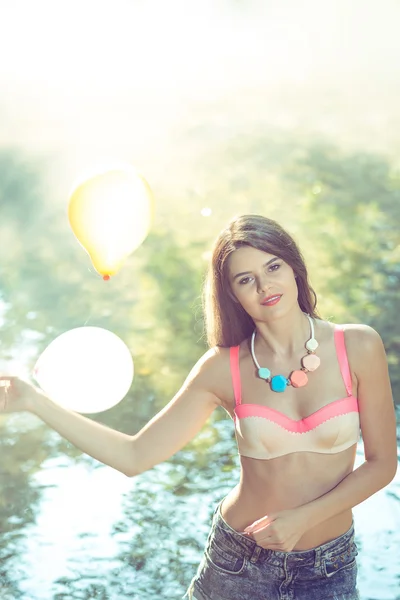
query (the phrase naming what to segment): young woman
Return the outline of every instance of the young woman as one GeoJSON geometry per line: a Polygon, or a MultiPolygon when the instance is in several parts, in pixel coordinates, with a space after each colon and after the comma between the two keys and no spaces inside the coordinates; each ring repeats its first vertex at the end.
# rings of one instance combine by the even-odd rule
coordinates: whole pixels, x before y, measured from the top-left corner
{"type": "Polygon", "coordinates": [[[176,397],[135,436],[124,435],[56,405],[37,388],[16,378],[1,378],[0,406],[4,412],[31,411],[85,453],[129,476],[135,476],[170,457],[195,437],[216,407],[222,406],[233,418],[241,465],[240,483],[217,505],[202,560],[185,596],[194,600],[319,600],[328,598],[346,600],[359,598],[356,583],[357,569],[352,508],[388,484],[396,473],[397,457],[394,407],[384,347],[378,332],[366,325],[336,325],[317,316],[315,294],[310,286],[304,260],[293,239],[275,221],[254,215],[235,218],[216,240],[205,293],[206,324],[210,349],[195,365],[176,397]],[[353,471],[360,430],[364,441],[365,462],[353,471]]]}

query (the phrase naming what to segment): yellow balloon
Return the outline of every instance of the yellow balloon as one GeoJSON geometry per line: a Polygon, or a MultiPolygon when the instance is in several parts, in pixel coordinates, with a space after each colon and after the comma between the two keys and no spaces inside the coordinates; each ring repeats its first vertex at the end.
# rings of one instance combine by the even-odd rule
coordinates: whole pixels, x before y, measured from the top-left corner
{"type": "Polygon", "coordinates": [[[73,191],[70,197],[68,211],[69,222],[76,237],[80,243],[88,253],[96,270],[106,279],[118,272],[126,258],[141,245],[148,233],[152,219],[153,199],[151,190],[146,180],[133,169],[129,168],[117,168],[100,173],[80,183],[73,191]]]}

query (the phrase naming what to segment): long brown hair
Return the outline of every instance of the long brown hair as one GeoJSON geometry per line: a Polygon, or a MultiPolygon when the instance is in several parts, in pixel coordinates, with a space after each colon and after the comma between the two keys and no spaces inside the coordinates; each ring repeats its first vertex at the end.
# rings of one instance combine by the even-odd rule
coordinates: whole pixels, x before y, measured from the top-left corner
{"type": "Polygon", "coordinates": [[[254,329],[254,322],[238,302],[234,301],[228,277],[228,257],[237,249],[243,246],[250,246],[262,251],[272,254],[284,260],[295,272],[298,291],[298,302],[301,310],[314,318],[320,318],[316,310],[317,297],[308,280],[308,273],[302,254],[293,238],[275,221],[259,215],[242,215],[233,219],[219,235],[214,245],[211,261],[203,292],[203,302],[207,340],[210,347],[216,346],[227,347],[237,345],[249,337],[254,329]]]}

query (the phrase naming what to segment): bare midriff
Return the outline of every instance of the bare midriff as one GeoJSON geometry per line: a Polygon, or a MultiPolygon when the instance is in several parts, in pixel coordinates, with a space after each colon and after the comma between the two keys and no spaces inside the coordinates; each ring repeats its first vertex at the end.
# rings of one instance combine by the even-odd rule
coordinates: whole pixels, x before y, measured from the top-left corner
{"type": "MultiPolygon", "coordinates": [[[[356,444],[347,450],[334,454],[320,454],[312,452],[298,452],[268,460],[262,460],[241,456],[241,481],[225,498],[221,507],[222,518],[235,530],[241,532],[254,521],[271,513],[295,508],[310,502],[327,493],[337,486],[354,468],[356,444]]],[[[350,528],[352,523],[352,510],[348,509],[324,521],[308,530],[300,539],[292,551],[308,550],[340,536],[350,528]]]]}

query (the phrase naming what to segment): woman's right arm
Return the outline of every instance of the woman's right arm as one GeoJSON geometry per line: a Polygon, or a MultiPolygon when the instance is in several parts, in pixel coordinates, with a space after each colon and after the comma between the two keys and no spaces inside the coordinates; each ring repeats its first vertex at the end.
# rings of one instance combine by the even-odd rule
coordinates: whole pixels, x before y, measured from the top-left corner
{"type": "Polygon", "coordinates": [[[26,410],[34,414],[84,453],[130,477],[145,471],[157,464],[166,460],[186,445],[201,429],[211,414],[221,403],[213,391],[214,383],[218,377],[221,356],[212,349],[202,357],[191,371],[183,386],[173,399],[136,434],[132,436],[117,431],[58,405],[52,401],[42,392],[17,378],[7,377],[0,377],[0,386],[2,390],[0,397],[0,410],[3,405],[2,398],[6,398],[5,407],[1,412],[13,412],[26,410]],[[12,383],[5,393],[4,383],[7,379],[12,383]]]}

